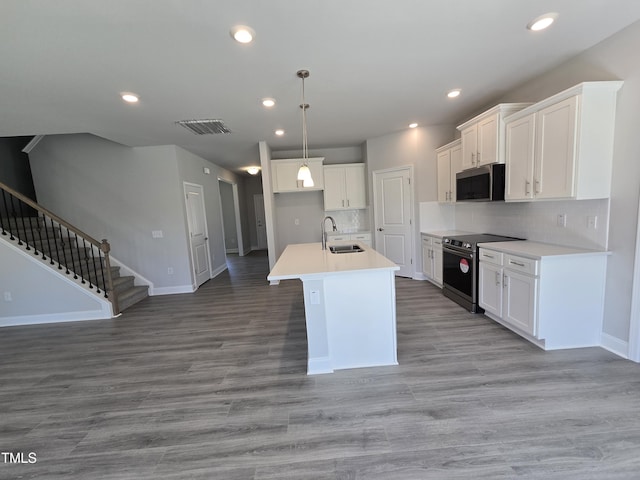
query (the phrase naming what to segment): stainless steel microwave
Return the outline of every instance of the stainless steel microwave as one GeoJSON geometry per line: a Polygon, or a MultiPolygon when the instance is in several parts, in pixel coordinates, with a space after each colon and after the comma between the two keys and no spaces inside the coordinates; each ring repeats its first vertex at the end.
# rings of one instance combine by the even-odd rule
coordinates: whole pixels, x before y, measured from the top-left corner
{"type": "Polygon", "coordinates": [[[483,201],[503,201],[505,192],[505,164],[493,164],[456,173],[456,201],[474,201],[478,202],[483,201]]]}

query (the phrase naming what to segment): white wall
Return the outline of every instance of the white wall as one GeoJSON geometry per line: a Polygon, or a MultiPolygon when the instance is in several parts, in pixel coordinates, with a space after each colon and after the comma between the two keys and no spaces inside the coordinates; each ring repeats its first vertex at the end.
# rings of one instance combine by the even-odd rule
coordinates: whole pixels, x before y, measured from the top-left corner
{"type": "Polygon", "coordinates": [[[221,206],[223,221],[224,239],[226,252],[238,252],[238,239],[235,214],[235,206],[233,196],[233,185],[220,180],[219,184],[221,200],[221,206]]]}
{"type": "Polygon", "coordinates": [[[10,272],[10,275],[0,275],[0,292],[9,292],[12,301],[0,300],[0,326],[96,319],[106,319],[111,317],[111,306],[109,302],[95,295],[68,277],[63,277],[46,263],[29,253],[24,252],[5,238],[0,236],[0,264],[3,272],[10,272]]]}

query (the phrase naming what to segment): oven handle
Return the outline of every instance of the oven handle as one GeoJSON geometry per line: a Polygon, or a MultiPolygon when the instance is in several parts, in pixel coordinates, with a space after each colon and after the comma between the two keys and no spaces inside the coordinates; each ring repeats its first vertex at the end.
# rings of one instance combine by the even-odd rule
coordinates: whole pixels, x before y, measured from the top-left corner
{"type": "Polygon", "coordinates": [[[470,260],[473,260],[474,256],[473,252],[456,250],[457,249],[450,248],[447,246],[443,248],[443,252],[451,254],[460,257],[470,260]]]}

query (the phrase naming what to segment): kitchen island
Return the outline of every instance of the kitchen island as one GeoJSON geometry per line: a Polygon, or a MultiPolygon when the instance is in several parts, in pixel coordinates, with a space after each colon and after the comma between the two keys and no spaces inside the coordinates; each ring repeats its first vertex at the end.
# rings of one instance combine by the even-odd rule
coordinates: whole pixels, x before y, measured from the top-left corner
{"type": "Polygon", "coordinates": [[[329,249],[323,250],[322,243],[288,244],[267,278],[272,285],[288,279],[300,279],[303,283],[303,288],[308,347],[308,374],[332,373],[335,369],[343,369],[397,364],[396,329],[395,272],[398,266],[368,246],[360,245],[363,251],[346,253],[332,253],[329,249]]]}

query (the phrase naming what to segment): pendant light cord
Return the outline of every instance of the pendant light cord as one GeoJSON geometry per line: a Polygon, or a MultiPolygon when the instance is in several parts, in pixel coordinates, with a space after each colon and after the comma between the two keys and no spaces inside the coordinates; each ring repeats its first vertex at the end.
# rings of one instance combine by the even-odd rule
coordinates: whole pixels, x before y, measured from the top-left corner
{"type": "Polygon", "coordinates": [[[303,154],[303,159],[305,167],[307,165],[308,157],[307,129],[307,125],[306,110],[308,106],[305,102],[305,78],[306,77],[302,76],[302,105],[301,103],[303,124],[302,132],[303,154]]]}

